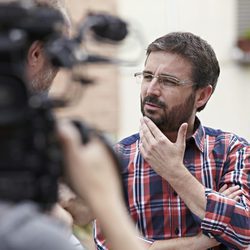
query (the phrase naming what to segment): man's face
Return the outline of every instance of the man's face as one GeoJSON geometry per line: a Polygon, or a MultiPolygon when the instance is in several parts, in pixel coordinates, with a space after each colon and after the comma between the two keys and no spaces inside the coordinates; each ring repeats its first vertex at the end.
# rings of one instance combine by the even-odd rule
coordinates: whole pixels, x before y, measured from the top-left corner
{"type": "Polygon", "coordinates": [[[177,132],[180,126],[184,122],[188,122],[195,116],[196,110],[194,106],[195,102],[195,92],[192,87],[191,66],[189,62],[178,55],[161,51],[151,52],[147,59],[144,71],[152,74],[156,76],[163,75],[169,75],[179,79],[180,80],[185,80],[190,83],[179,86],[165,86],[159,83],[158,78],[153,78],[152,81],[143,81],[141,88],[141,111],[143,115],[149,117],[159,128],[164,133],[173,132],[177,132]]]}
{"type": "Polygon", "coordinates": [[[30,87],[32,92],[35,93],[47,93],[49,90],[56,75],[58,71],[48,62],[49,63],[44,63],[42,67],[35,73],[33,75],[30,80],[30,87]]]}
{"type": "Polygon", "coordinates": [[[27,56],[26,75],[27,73],[28,86],[31,92],[40,94],[44,93],[48,93],[49,90],[56,75],[58,71],[58,69],[56,68],[51,64],[44,51],[43,44],[43,43],[39,41],[34,41],[31,45],[28,51],[27,56]]]}

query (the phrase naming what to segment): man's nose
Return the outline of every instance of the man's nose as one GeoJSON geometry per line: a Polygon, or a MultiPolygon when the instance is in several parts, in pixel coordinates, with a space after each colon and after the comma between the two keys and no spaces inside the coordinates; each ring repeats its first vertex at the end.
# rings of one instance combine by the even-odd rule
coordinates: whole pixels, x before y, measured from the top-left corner
{"type": "Polygon", "coordinates": [[[161,87],[159,81],[157,77],[153,77],[152,81],[148,84],[147,93],[149,95],[151,95],[160,96],[161,92],[161,87]]]}

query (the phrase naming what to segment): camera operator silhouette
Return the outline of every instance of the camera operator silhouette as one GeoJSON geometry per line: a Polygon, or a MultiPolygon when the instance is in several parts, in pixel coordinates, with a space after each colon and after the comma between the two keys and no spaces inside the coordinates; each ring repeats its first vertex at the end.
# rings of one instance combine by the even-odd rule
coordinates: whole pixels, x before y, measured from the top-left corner
{"type": "MultiPolygon", "coordinates": [[[[57,132],[64,159],[64,178],[67,183],[78,196],[81,199],[85,200],[94,216],[99,219],[106,236],[109,239],[113,249],[144,249],[136,237],[137,234],[129,217],[127,214],[123,199],[121,183],[117,169],[116,163],[101,140],[94,135],[86,145],[82,143],[80,134],[71,121],[56,121],[57,132]],[[116,229],[119,224],[119,230],[116,229]]],[[[15,201],[0,197],[0,249],[46,250],[66,250],[75,249],[69,238],[69,227],[72,223],[72,218],[58,203],[44,211],[36,201],[27,199],[15,201]]],[[[44,50],[44,42],[41,40],[35,40],[30,45],[27,51],[26,60],[26,68],[27,88],[32,93],[41,94],[47,94],[54,79],[59,69],[51,64],[44,50]]],[[[35,7],[44,7],[55,10],[60,12],[64,19],[66,32],[69,32],[70,27],[70,23],[65,4],[63,0],[35,0],[33,1],[35,7]]]]}

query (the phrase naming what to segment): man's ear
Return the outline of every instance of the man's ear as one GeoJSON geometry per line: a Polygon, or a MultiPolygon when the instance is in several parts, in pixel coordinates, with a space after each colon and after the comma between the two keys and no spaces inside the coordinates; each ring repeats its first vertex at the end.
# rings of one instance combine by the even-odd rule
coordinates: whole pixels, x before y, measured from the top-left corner
{"type": "Polygon", "coordinates": [[[41,70],[39,69],[43,66],[44,60],[43,43],[39,41],[36,41],[32,43],[28,51],[27,60],[28,67],[33,71],[31,72],[36,71],[34,72],[41,70]]]}
{"type": "Polygon", "coordinates": [[[211,96],[213,92],[213,89],[211,85],[209,85],[203,88],[199,88],[201,89],[196,90],[196,109],[200,108],[201,107],[206,104],[209,99],[211,96]]]}

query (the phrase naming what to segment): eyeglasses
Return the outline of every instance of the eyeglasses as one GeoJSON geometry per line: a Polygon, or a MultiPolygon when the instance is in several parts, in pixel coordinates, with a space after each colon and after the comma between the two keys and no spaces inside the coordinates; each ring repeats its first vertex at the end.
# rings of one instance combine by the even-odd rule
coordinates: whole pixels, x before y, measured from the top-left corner
{"type": "Polygon", "coordinates": [[[144,72],[139,72],[134,74],[134,76],[137,80],[138,82],[143,83],[149,83],[155,78],[156,78],[161,86],[166,87],[173,87],[189,85],[194,85],[194,83],[190,80],[181,80],[173,76],[165,74],[157,75],[151,74],[153,73],[146,72],[142,71],[144,72]]]}

